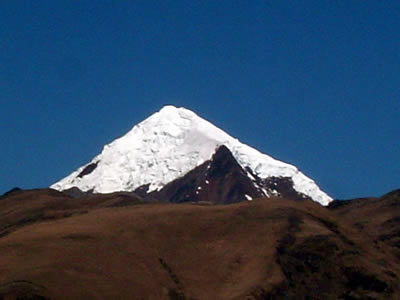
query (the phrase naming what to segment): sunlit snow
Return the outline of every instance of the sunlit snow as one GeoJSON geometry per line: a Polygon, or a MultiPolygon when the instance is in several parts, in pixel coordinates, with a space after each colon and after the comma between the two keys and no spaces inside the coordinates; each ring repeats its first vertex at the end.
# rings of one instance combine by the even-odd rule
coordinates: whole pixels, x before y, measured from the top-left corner
{"type": "Polygon", "coordinates": [[[64,190],[75,186],[84,191],[91,191],[99,193],[106,193],[118,191],[132,191],[143,185],[149,184],[149,191],[158,190],[171,181],[182,176],[211,157],[219,146],[223,145],[227,146],[242,167],[249,167],[253,173],[261,178],[276,177],[291,177],[294,183],[295,190],[308,196],[326,206],[332,199],[317,186],[314,181],[304,175],[294,166],[284,163],[264,154],[232,137],[209,122],[201,118],[191,111],[184,108],[177,108],[173,106],[166,106],[159,111],[132,128],[127,134],[105,146],[102,152],[91,161],[60,181],[50,187],[59,190],[64,190]],[[92,173],[81,177],[77,177],[84,168],[94,162],[98,162],[97,166],[92,173]]]}
{"type": "Polygon", "coordinates": [[[253,200],[254,199],[250,196],[246,194],[245,193],[245,198],[249,201],[253,200]]]}

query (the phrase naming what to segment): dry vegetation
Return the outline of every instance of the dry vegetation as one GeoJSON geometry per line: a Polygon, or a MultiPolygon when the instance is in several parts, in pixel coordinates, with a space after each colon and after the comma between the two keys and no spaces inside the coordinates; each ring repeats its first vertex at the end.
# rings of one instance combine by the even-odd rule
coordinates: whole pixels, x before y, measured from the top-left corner
{"type": "Polygon", "coordinates": [[[131,194],[71,197],[52,190],[17,191],[0,198],[0,299],[240,299],[399,299],[400,263],[396,248],[397,237],[385,238],[385,234],[395,235],[400,214],[393,209],[400,201],[398,194],[390,196],[390,200],[373,200],[360,211],[357,202],[339,206],[330,210],[310,201],[294,201],[277,198],[256,200],[229,205],[157,204],[145,204],[131,194]],[[391,208],[385,208],[390,201],[391,208]]]}

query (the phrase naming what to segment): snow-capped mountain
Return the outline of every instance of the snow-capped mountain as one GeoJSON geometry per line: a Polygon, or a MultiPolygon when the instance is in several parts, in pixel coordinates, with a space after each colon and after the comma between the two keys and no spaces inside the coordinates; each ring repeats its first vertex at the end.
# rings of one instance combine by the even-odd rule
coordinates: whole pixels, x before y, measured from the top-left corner
{"type": "MultiPolygon", "coordinates": [[[[317,186],[314,181],[307,177],[292,165],[274,159],[241,142],[189,110],[172,106],[165,106],[161,110],[135,126],[126,134],[104,147],[103,151],[90,162],[50,187],[59,190],[66,190],[76,186],[83,191],[90,191],[96,193],[108,193],[118,191],[133,191],[145,188],[146,193],[158,192],[169,183],[180,178],[211,159],[218,149],[223,145],[228,149],[258,190],[265,196],[279,195],[281,191],[268,187],[265,183],[271,178],[278,178],[289,179],[295,191],[323,205],[327,205],[332,199],[317,186]]],[[[248,200],[252,198],[246,194],[248,200]]]]}

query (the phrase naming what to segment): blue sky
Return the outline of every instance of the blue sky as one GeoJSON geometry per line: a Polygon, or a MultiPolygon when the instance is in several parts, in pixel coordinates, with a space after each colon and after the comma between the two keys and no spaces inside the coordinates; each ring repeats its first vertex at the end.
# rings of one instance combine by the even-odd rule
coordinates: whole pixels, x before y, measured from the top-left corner
{"type": "Polygon", "coordinates": [[[293,164],[317,182],[328,193],[337,199],[381,195],[400,186],[400,1],[103,1],[20,1],[0,2],[0,194],[13,187],[32,188],[45,187],[65,176],[100,152],[102,147],[166,104],[188,107],[241,140],[276,158],[293,164]]]}

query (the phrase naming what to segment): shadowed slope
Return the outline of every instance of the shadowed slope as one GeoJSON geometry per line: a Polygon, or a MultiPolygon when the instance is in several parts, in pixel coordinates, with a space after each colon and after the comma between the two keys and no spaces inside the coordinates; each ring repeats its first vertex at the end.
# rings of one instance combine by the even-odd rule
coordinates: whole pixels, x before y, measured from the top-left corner
{"type": "MultiPolygon", "coordinates": [[[[289,177],[270,177],[267,179],[262,179],[249,169],[246,170],[241,167],[228,148],[221,145],[210,159],[183,176],[169,183],[159,191],[152,192],[149,196],[160,200],[167,200],[174,203],[189,202],[210,202],[216,204],[228,204],[251,200],[255,198],[268,197],[280,195],[285,198],[297,199],[298,200],[311,199],[293,189],[293,183],[289,177]]],[[[142,194],[145,198],[147,194],[142,194]]]]}
{"type": "Polygon", "coordinates": [[[335,213],[343,219],[346,220],[360,232],[369,236],[377,246],[384,244],[389,245],[392,249],[393,253],[397,256],[400,262],[400,190],[395,190],[379,198],[374,198],[356,199],[348,201],[336,201],[331,204],[330,207],[333,211],[335,213]]]}
{"type": "Polygon", "coordinates": [[[246,195],[251,199],[264,196],[261,190],[256,188],[254,184],[245,171],[238,163],[226,146],[221,146],[212,157],[211,160],[207,161],[184,176],[175,180],[168,184],[158,192],[155,192],[151,195],[160,199],[167,199],[171,202],[177,203],[184,202],[199,202],[204,201],[222,204],[234,203],[242,201],[247,201],[246,195]]]}

